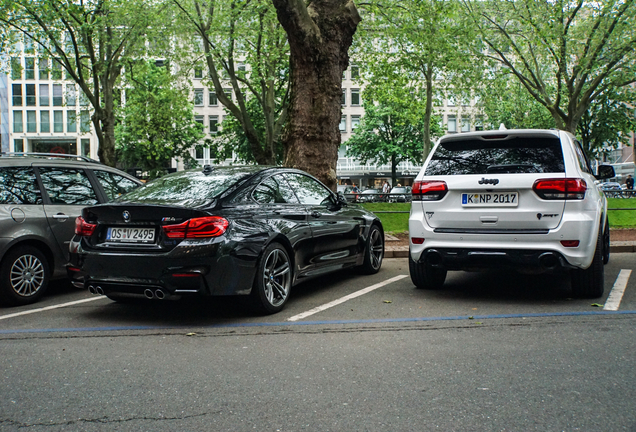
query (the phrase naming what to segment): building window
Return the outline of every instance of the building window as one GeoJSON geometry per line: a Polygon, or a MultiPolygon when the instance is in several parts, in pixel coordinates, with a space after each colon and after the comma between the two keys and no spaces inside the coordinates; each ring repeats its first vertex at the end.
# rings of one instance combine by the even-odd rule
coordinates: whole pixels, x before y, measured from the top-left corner
{"type": "Polygon", "coordinates": [[[81,139],[81,155],[86,157],[90,157],[91,148],[90,147],[90,139],[81,139]]]}
{"type": "Polygon", "coordinates": [[[90,115],[88,110],[82,110],[80,113],[80,132],[85,133],[90,132],[90,115]]]}
{"type": "Polygon", "coordinates": [[[232,90],[229,88],[225,88],[224,91],[226,97],[230,100],[232,100],[232,90]]]}
{"type": "Polygon", "coordinates": [[[36,90],[35,84],[26,84],[26,106],[36,106],[36,90]]]}
{"type": "Polygon", "coordinates": [[[194,78],[197,79],[202,79],[203,77],[203,69],[198,67],[195,67],[194,70],[194,78]]]}
{"type": "Polygon", "coordinates": [[[86,94],[82,91],[80,91],[79,98],[79,105],[82,106],[88,106],[89,104],[89,100],[86,94]]]}
{"type": "Polygon", "coordinates": [[[218,116],[209,116],[209,130],[210,134],[217,134],[218,132],[218,126],[219,120],[218,116]]]}
{"type": "Polygon", "coordinates": [[[361,117],[358,115],[352,115],[351,118],[351,130],[353,131],[359,126],[360,120],[361,117]]]}
{"type": "Polygon", "coordinates": [[[12,102],[13,106],[22,106],[23,102],[22,89],[22,85],[20,84],[12,84],[12,102]]]}
{"type": "Polygon", "coordinates": [[[25,79],[35,79],[35,59],[33,58],[25,58],[25,79]]]}
{"type": "Polygon", "coordinates": [[[209,91],[209,106],[218,106],[218,99],[215,91],[209,91]]]}
{"type": "Polygon", "coordinates": [[[64,130],[63,111],[56,110],[58,111],[54,111],[54,122],[53,120],[54,128],[53,132],[59,133],[64,132],[64,130]]]}
{"type": "Polygon", "coordinates": [[[13,111],[13,131],[14,133],[23,132],[23,112],[21,111],[13,111]]]}
{"type": "Polygon", "coordinates": [[[49,59],[47,58],[40,58],[38,61],[38,69],[39,79],[42,80],[48,80],[49,78],[49,59]]]}
{"type": "Polygon", "coordinates": [[[27,111],[27,132],[37,132],[37,128],[36,111],[27,111]]]}
{"type": "Polygon", "coordinates": [[[49,85],[47,84],[40,84],[39,88],[39,92],[40,106],[49,106],[50,103],[49,98],[49,85]]]}
{"type": "Polygon", "coordinates": [[[24,148],[23,139],[14,139],[14,152],[15,152],[19,153],[24,152],[24,148]]]}
{"type": "Polygon", "coordinates": [[[40,111],[40,132],[44,133],[46,132],[50,132],[50,112],[48,111],[40,111]]]}
{"type": "Polygon", "coordinates": [[[11,79],[14,80],[20,80],[22,77],[22,72],[21,59],[18,57],[12,57],[11,60],[11,79]]]}
{"type": "Polygon", "coordinates": [[[56,61],[55,60],[52,62],[51,73],[51,78],[54,80],[61,80],[62,78],[62,65],[56,61]]]}
{"type": "Polygon", "coordinates": [[[475,118],[475,130],[478,131],[483,131],[483,118],[480,116],[475,118]]]}
{"type": "Polygon", "coordinates": [[[76,111],[72,110],[73,111],[67,111],[67,132],[76,132],[77,130],[77,116],[76,111]]]}
{"type": "Polygon", "coordinates": [[[76,106],[77,102],[77,98],[76,89],[74,84],[67,84],[66,87],[66,105],[69,106],[76,106]]]}
{"type": "Polygon", "coordinates": [[[360,104],[360,90],[358,89],[351,89],[351,105],[354,106],[359,106],[360,104]]]}
{"type": "Polygon", "coordinates": [[[205,127],[204,122],[204,116],[202,115],[195,115],[194,117],[196,124],[197,122],[200,126],[202,131],[203,131],[205,127]]]}
{"type": "Polygon", "coordinates": [[[448,116],[447,128],[448,132],[456,132],[457,130],[457,121],[455,116],[448,116]]]}
{"type": "Polygon", "coordinates": [[[63,106],[63,88],[61,84],[53,84],[53,95],[52,102],[53,106],[63,106]]]}
{"type": "Polygon", "coordinates": [[[204,157],[204,151],[203,146],[199,145],[198,144],[195,148],[195,159],[203,159],[204,157]]]}
{"type": "Polygon", "coordinates": [[[462,117],[462,126],[461,131],[464,132],[470,132],[470,119],[468,118],[462,117]]]}
{"type": "Polygon", "coordinates": [[[194,89],[194,105],[197,106],[203,106],[203,89],[194,89]]]}
{"type": "Polygon", "coordinates": [[[351,80],[355,80],[359,78],[360,74],[359,73],[359,66],[357,65],[352,65],[350,69],[351,69],[351,80]]]}
{"type": "Polygon", "coordinates": [[[24,45],[24,52],[28,54],[34,54],[35,52],[35,47],[33,39],[27,36],[25,36],[24,45]]]}
{"type": "Polygon", "coordinates": [[[346,105],[346,89],[342,89],[342,94],[341,105],[344,106],[346,105]]]}
{"type": "Polygon", "coordinates": [[[341,116],[341,120],[339,125],[339,129],[342,133],[346,132],[346,115],[342,115],[344,116],[341,116]]]}

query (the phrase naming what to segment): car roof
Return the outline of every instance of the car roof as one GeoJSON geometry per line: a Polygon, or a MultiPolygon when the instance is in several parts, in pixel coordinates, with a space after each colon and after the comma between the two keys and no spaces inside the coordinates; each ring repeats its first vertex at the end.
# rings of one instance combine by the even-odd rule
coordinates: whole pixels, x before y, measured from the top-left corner
{"type": "Polygon", "coordinates": [[[517,137],[521,136],[528,137],[541,137],[539,136],[548,137],[560,138],[561,134],[565,134],[572,135],[567,132],[555,129],[506,129],[502,130],[494,130],[482,131],[466,132],[444,135],[439,141],[461,141],[471,139],[480,138],[489,139],[498,138],[517,137]]]}

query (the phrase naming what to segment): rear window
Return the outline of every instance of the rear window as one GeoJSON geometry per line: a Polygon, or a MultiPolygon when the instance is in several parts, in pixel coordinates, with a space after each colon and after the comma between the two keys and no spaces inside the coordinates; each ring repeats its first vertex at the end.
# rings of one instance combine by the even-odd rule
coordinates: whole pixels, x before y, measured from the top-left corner
{"type": "Polygon", "coordinates": [[[114,200],[114,202],[130,202],[164,204],[172,204],[188,206],[199,206],[207,203],[247,176],[246,171],[220,170],[207,175],[200,171],[186,171],[161,177],[114,200]]]}
{"type": "Polygon", "coordinates": [[[426,176],[445,175],[489,174],[514,173],[563,173],[565,168],[560,140],[555,138],[517,137],[512,139],[502,140],[492,140],[470,139],[459,141],[455,140],[443,142],[438,146],[425,172],[426,176]]]}

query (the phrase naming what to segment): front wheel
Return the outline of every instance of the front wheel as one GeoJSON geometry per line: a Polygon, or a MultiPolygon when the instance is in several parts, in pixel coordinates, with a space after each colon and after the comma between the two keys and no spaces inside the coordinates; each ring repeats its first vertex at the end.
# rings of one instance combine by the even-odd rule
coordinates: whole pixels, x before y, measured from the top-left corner
{"type": "Polygon", "coordinates": [[[252,303],[256,309],[262,312],[270,314],[276,313],[282,310],[288,299],[291,287],[293,273],[290,259],[286,250],[281,244],[275,243],[271,243],[264,251],[259,261],[251,295],[252,303]]]}
{"type": "Polygon", "coordinates": [[[365,274],[376,274],[380,269],[384,255],[384,241],[383,234],[377,225],[372,225],[367,240],[364,255],[364,262],[361,268],[361,272],[365,274]]]}
{"type": "Polygon", "coordinates": [[[593,260],[589,268],[585,269],[576,269],[571,271],[571,283],[573,296],[577,298],[597,298],[602,296],[604,291],[604,275],[603,252],[603,233],[599,231],[593,260]]]}
{"type": "Polygon", "coordinates": [[[442,288],[448,272],[444,269],[433,267],[425,263],[419,263],[414,261],[411,257],[409,251],[409,270],[411,279],[414,285],[419,289],[428,289],[433,290],[442,288]]]}
{"type": "Polygon", "coordinates": [[[49,277],[49,266],[46,258],[40,250],[31,246],[20,246],[9,252],[5,257],[0,267],[0,301],[13,306],[30,304],[36,302],[44,293],[48,287],[49,277]]]}

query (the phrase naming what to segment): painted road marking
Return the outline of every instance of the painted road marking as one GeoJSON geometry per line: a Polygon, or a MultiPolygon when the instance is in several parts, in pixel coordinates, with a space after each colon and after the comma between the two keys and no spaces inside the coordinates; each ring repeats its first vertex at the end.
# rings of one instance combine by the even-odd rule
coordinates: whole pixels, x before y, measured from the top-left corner
{"type": "Polygon", "coordinates": [[[107,298],[106,296],[97,296],[81,300],[60,304],[32,310],[25,311],[6,315],[0,316],[0,320],[21,316],[40,312],[50,310],[61,308],[74,305],[107,298]]]}
{"type": "Polygon", "coordinates": [[[317,307],[300,314],[291,317],[286,321],[297,321],[345,302],[352,299],[368,293],[376,289],[407,277],[407,275],[399,275],[397,276],[379,283],[368,287],[336,300],[317,307]]]}
{"type": "Polygon", "coordinates": [[[628,282],[631,274],[632,270],[626,269],[622,269],[619,274],[611,291],[604,305],[603,310],[613,311],[617,311],[619,307],[628,282]]]}

